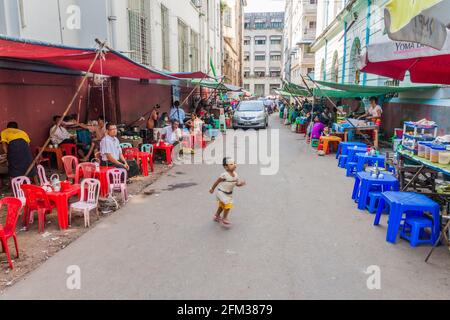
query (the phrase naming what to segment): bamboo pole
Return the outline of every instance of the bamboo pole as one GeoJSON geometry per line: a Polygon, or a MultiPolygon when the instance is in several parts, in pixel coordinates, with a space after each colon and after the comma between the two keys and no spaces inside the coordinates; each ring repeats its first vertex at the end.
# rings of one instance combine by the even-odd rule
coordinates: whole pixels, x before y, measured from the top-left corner
{"type": "Polygon", "coordinates": [[[106,42],[100,43],[98,39],[96,39],[96,42],[101,44],[91,64],[86,72],[75,93],[69,103],[60,119],[56,125],[50,133],[49,138],[45,141],[44,145],[40,148],[38,153],[26,171],[25,176],[29,176],[28,175],[36,164],[37,160],[41,157],[45,149],[48,145],[52,137],[56,130],[62,123],[64,118],[68,113],[75,101],[86,81],[90,73],[96,62],[102,53],[104,48],[106,47],[106,42]]]}

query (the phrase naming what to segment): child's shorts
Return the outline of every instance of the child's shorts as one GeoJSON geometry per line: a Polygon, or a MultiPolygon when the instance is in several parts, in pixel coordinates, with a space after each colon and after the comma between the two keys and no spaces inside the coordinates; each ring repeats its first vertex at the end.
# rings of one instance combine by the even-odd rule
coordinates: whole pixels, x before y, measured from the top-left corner
{"type": "Polygon", "coordinates": [[[233,208],[233,204],[232,203],[226,204],[220,201],[218,201],[219,208],[223,209],[224,210],[229,210],[233,208]]]}

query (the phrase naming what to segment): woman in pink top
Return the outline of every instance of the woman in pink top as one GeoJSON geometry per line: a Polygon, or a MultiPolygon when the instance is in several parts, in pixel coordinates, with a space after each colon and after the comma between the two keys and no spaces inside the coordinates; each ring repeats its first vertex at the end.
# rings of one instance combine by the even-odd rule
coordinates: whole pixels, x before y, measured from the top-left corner
{"type": "Polygon", "coordinates": [[[311,138],[314,139],[320,139],[321,135],[323,131],[326,126],[320,120],[319,116],[316,116],[314,119],[314,124],[311,133],[311,138]]]}

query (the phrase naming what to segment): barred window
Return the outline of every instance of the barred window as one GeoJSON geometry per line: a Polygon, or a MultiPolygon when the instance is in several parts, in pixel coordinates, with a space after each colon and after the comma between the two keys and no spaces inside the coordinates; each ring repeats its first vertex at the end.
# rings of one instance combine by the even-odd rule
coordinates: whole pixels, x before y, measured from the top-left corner
{"type": "Polygon", "coordinates": [[[188,72],[189,70],[189,45],[188,41],[189,33],[189,29],[187,25],[185,24],[180,20],[178,20],[178,45],[179,51],[178,49],[179,63],[179,72],[188,72]]]}
{"type": "Polygon", "coordinates": [[[150,37],[151,37],[148,18],[150,15],[150,11],[149,2],[142,0],[128,0],[128,11],[129,33],[129,45],[131,53],[131,59],[139,63],[146,65],[150,65],[150,54],[149,50],[150,46],[150,37]]]}

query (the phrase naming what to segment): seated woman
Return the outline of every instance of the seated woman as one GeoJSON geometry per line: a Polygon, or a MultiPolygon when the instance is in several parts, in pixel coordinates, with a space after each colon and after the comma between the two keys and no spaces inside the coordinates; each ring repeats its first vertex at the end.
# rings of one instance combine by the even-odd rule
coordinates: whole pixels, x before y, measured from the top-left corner
{"type": "Polygon", "coordinates": [[[378,98],[376,97],[371,97],[370,100],[370,106],[367,112],[359,117],[357,118],[360,119],[364,119],[377,123],[378,126],[381,121],[381,118],[383,110],[382,110],[381,106],[378,105],[378,98]]]}
{"type": "Polygon", "coordinates": [[[320,139],[321,136],[326,126],[325,125],[322,121],[318,115],[316,115],[314,119],[314,123],[311,130],[311,139],[320,139]]]}

